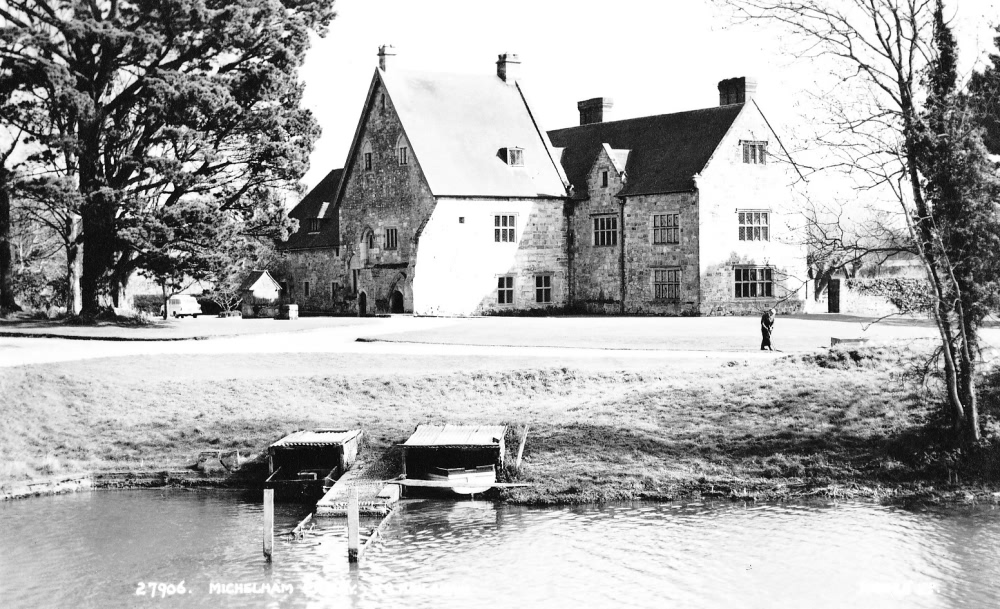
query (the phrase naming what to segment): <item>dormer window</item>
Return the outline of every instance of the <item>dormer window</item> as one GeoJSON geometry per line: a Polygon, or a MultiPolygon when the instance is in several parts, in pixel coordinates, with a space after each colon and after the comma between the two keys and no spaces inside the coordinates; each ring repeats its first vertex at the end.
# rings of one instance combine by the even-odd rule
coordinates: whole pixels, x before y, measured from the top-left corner
{"type": "Polygon", "coordinates": [[[499,158],[510,166],[523,166],[523,149],[519,148],[501,148],[498,153],[499,158]]]}
{"type": "Polygon", "coordinates": [[[320,231],[321,223],[321,218],[311,218],[309,221],[309,233],[317,233],[320,231]]]}
{"type": "Polygon", "coordinates": [[[748,164],[766,164],[766,153],[767,141],[749,141],[745,140],[741,142],[743,154],[743,163],[748,164]]]}

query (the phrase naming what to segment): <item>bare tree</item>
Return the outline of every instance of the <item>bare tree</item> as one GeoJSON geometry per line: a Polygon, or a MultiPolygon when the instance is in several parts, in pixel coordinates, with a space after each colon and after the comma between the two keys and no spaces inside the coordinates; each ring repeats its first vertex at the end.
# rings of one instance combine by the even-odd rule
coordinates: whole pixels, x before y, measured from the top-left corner
{"type": "MultiPolygon", "coordinates": [[[[955,210],[975,208],[983,187],[935,186],[935,176],[924,173],[942,154],[965,159],[980,172],[980,162],[967,156],[977,154],[975,125],[963,117],[953,77],[950,86],[934,91],[934,74],[954,69],[954,48],[939,0],[721,0],[736,11],[736,21],[762,21],[777,24],[795,36],[797,56],[828,65],[836,81],[836,92],[824,95],[829,116],[828,129],[815,135],[814,142],[827,151],[831,160],[822,169],[838,170],[853,180],[857,190],[895,201],[902,213],[909,244],[903,246],[919,254],[933,296],[931,312],[939,332],[946,379],[948,409],[956,436],[972,442],[980,438],[975,389],[977,332],[981,318],[980,293],[970,288],[977,279],[971,268],[986,268],[971,259],[977,236],[957,230],[955,210]],[[939,95],[937,113],[941,120],[934,121],[935,107],[927,107],[927,98],[939,95]]],[[[982,181],[983,174],[968,177],[982,181]]]]}

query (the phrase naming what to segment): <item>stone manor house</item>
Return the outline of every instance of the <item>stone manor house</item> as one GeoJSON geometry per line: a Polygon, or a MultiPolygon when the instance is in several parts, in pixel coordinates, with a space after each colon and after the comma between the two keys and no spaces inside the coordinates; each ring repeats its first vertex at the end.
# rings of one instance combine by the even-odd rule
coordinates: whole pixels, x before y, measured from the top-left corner
{"type": "Polygon", "coordinates": [[[790,208],[792,164],[754,99],[757,83],[749,77],[720,81],[718,107],[609,122],[610,98],[579,101],[580,126],[544,131],[518,81],[519,57],[500,54],[495,74],[459,75],[393,70],[391,46],[382,48],[345,166],[330,172],[290,213],[300,226],[281,246],[287,262],[281,281],[285,296],[305,312],[409,312],[425,315],[475,315],[543,309],[654,315],[756,313],[773,306],[783,312],[802,311],[808,302],[806,250],[785,225],[783,211],[790,208]]]}

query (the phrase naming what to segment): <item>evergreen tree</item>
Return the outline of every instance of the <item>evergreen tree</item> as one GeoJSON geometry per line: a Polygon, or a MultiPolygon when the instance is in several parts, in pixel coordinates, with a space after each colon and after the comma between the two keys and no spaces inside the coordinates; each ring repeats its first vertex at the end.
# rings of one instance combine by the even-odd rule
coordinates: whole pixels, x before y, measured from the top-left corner
{"type": "MultiPolygon", "coordinates": [[[[219,222],[221,217],[270,218],[279,223],[268,229],[279,233],[285,228],[278,191],[295,195],[319,129],[311,114],[300,106],[303,85],[296,78],[313,32],[322,35],[333,16],[332,0],[48,0],[7,0],[0,9],[0,58],[28,76],[15,94],[20,103],[32,105],[52,118],[45,131],[28,121],[15,125],[36,137],[37,143],[71,175],[81,195],[83,258],[82,280],[83,314],[96,315],[103,294],[115,294],[131,273],[153,258],[143,253],[148,243],[132,241],[136,235],[153,234],[166,209],[184,202],[207,211],[187,218],[208,223],[219,222]]],[[[0,117],[4,122],[17,122],[18,115],[0,117]]]]}

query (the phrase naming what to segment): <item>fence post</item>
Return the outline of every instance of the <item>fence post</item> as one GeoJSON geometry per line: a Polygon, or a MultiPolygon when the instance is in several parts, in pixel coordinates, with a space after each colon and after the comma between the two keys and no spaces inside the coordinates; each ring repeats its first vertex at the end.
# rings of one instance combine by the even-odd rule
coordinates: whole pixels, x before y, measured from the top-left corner
{"type": "Polygon", "coordinates": [[[273,532],[274,524],[274,489],[264,489],[264,515],[263,538],[263,553],[267,562],[271,562],[273,549],[274,536],[273,532]]]}
{"type": "Polygon", "coordinates": [[[359,505],[358,491],[356,487],[352,487],[349,494],[348,503],[347,523],[348,527],[348,557],[349,563],[358,563],[360,558],[359,551],[359,539],[360,535],[359,530],[360,526],[359,505]]]}

